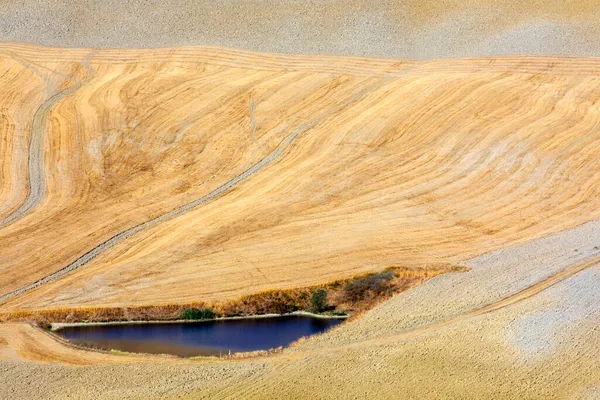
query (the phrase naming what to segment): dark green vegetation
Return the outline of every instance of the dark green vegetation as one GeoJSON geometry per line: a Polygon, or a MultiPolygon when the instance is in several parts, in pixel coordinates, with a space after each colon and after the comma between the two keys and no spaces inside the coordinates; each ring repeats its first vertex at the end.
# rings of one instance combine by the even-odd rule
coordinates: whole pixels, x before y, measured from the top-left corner
{"type": "Polygon", "coordinates": [[[314,291],[311,296],[310,301],[310,305],[308,311],[315,313],[320,313],[324,311],[328,308],[327,292],[325,289],[319,288],[314,291]]]}
{"type": "Polygon", "coordinates": [[[213,309],[209,308],[202,308],[200,309],[186,309],[182,312],[181,317],[182,319],[191,320],[197,320],[214,319],[217,315],[213,309]]]}

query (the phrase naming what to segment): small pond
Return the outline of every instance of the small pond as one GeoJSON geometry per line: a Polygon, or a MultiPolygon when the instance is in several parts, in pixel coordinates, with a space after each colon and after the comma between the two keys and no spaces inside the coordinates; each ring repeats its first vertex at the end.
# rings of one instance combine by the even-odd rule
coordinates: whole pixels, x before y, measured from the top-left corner
{"type": "Polygon", "coordinates": [[[296,315],[247,319],[229,319],[198,322],[102,325],[79,326],[60,328],[56,333],[75,343],[84,345],[130,352],[138,352],[156,354],[171,354],[186,357],[198,356],[227,355],[231,349],[231,353],[270,349],[288,345],[301,337],[321,333],[342,322],[342,319],[327,319],[296,315]]]}

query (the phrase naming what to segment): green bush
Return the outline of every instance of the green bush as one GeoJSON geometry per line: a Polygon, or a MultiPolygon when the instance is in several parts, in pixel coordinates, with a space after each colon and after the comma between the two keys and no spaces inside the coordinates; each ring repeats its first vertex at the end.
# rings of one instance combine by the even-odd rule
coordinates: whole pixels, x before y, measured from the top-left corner
{"type": "Polygon", "coordinates": [[[181,317],[182,319],[191,320],[196,320],[213,319],[217,316],[214,310],[209,308],[203,308],[201,309],[186,309],[182,311],[181,317]]]}
{"type": "Polygon", "coordinates": [[[327,291],[321,288],[314,291],[311,296],[310,300],[309,311],[313,313],[320,313],[327,309],[328,305],[327,295],[327,291]]]}
{"type": "Polygon", "coordinates": [[[347,316],[348,314],[344,311],[334,311],[330,313],[332,314],[330,315],[337,316],[347,316]]]}

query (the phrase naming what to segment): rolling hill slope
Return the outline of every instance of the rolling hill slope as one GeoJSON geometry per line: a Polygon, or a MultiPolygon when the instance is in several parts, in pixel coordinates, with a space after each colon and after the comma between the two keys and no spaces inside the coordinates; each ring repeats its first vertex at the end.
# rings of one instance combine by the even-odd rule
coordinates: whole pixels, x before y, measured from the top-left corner
{"type": "Polygon", "coordinates": [[[80,307],[131,306],[226,300],[262,290],[310,285],[394,266],[434,267],[452,262],[468,265],[471,271],[438,276],[326,334],[310,338],[275,355],[241,360],[197,360],[91,351],[75,348],[26,323],[0,323],[0,398],[182,398],[304,398],[319,395],[331,398],[598,398],[600,346],[600,248],[600,58],[511,57],[421,61],[263,54],[208,47],[150,50],[56,49],[4,43],[0,48],[0,312],[80,307]]]}
{"type": "Polygon", "coordinates": [[[600,61],[590,58],[509,57],[418,62],[359,58],[286,56],[209,48],[146,50],[67,50],[8,44],[0,48],[3,75],[2,186],[3,207],[0,216],[0,309],[9,310],[81,306],[126,306],[229,299],[266,289],[305,286],[399,265],[429,265],[463,260],[506,245],[522,242],[599,217],[600,145],[600,61]]]}

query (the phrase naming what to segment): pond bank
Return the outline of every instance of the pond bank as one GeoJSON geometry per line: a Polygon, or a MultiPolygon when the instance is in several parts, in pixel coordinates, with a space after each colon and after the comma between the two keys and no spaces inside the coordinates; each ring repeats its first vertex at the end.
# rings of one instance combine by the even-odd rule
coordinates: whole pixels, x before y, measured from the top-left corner
{"type": "Polygon", "coordinates": [[[54,309],[26,310],[0,313],[0,322],[30,322],[45,328],[52,326],[76,326],[67,324],[112,323],[124,324],[150,322],[183,322],[180,320],[205,320],[217,318],[253,318],[293,314],[298,314],[314,308],[311,304],[311,297],[318,291],[326,292],[323,304],[317,308],[326,314],[317,314],[319,318],[343,317],[347,314],[357,316],[397,294],[417,286],[426,280],[445,273],[467,271],[467,267],[449,264],[415,267],[389,267],[380,272],[358,275],[352,278],[339,280],[324,284],[309,287],[286,289],[275,289],[248,295],[233,300],[214,303],[200,301],[186,304],[169,304],[105,307],[81,307],[54,309]],[[68,325],[55,325],[60,323],[68,325]]]}

